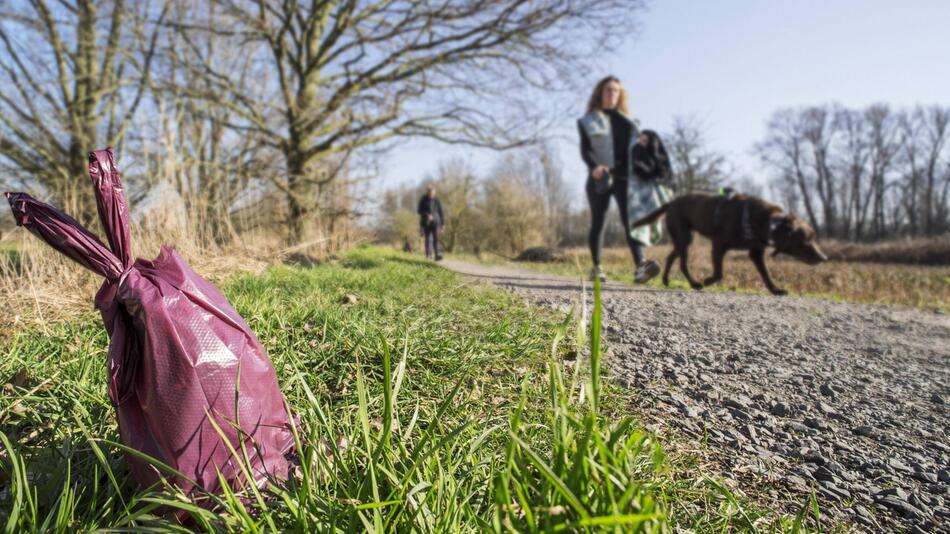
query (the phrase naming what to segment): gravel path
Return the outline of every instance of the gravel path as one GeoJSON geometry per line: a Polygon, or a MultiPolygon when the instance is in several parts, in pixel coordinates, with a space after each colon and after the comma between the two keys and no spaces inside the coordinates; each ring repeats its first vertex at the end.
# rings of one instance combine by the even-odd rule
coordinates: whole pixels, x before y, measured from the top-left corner
{"type": "MultiPolygon", "coordinates": [[[[632,401],[651,429],[667,429],[708,445],[704,450],[729,478],[750,481],[778,503],[793,495],[797,504],[814,487],[824,514],[859,531],[950,532],[950,317],[937,313],[898,308],[829,302],[816,299],[712,292],[670,291],[607,283],[604,293],[605,332],[608,349],[607,362],[612,380],[630,389],[632,401]]],[[[444,267],[511,289],[536,304],[567,311],[580,300],[581,281],[506,267],[484,266],[445,259],[444,267]]]]}

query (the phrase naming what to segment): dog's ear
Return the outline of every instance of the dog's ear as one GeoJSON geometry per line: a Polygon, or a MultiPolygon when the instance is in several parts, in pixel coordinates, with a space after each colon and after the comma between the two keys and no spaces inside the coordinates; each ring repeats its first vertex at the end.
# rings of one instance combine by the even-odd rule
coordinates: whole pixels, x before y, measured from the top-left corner
{"type": "Polygon", "coordinates": [[[778,216],[773,215],[770,219],[770,230],[773,240],[783,240],[787,238],[792,231],[793,223],[788,215],[778,216]]]}
{"type": "Polygon", "coordinates": [[[789,215],[779,216],[772,216],[770,219],[770,237],[774,250],[771,256],[774,257],[787,247],[793,228],[793,222],[789,215]]]}

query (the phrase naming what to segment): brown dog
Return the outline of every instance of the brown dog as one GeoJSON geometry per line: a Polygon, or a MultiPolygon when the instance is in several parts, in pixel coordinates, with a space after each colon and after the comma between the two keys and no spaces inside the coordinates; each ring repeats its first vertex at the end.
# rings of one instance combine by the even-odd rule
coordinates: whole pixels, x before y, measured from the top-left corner
{"type": "Polygon", "coordinates": [[[675,258],[680,258],[680,269],[692,287],[698,290],[722,280],[723,257],[729,249],[747,250],[767,288],[775,295],[785,295],[786,291],[775,286],[765,265],[764,252],[770,244],[775,250],[773,254],[784,253],[813,266],[828,259],[815,242],[815,233],[809,224],[795,214],[784,214],[781,208],[756,197],[741,195],[729,197],[717,195],[691,194],[674,199],[631,225],[635,227],[651,223],[666,213],[665,223],[673,245],[673,250],[667,258],[663,278],[664,285],[669,285],[669,273],[675,258]],[[687,254],[694,230],[712,241],[712,256],[714,273],[701,284],[691,277],[687,264],[687,254]]]}

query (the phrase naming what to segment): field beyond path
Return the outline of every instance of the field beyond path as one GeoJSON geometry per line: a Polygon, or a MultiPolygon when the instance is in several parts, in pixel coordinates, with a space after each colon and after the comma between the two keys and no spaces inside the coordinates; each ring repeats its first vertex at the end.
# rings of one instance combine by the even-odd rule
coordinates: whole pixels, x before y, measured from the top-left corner
{"type": "MultiPolygon", "coordinates": [[[[914,525],[926,531],[945,529],[950,520],[950,449],[948,407],[950,396],[950,316],[929,311],[791,297],[653,289],[610,283],[604,287],[604,321],[608,352],[606,360],[614,382],[630,389],[630,405],[650,426],[706,441],[709,454],[729,478],[751,481],[777,500],[784,493],[804,494],[814,487],[823,512],[874,532],[914,525]]],[[[577,279],[502,266],[480,265],[449,259],[442,264],[451,270],[510,289],[534,303],[566,312],[582,300],[582,288],[590,291],[590,284],[577,279]]]]}

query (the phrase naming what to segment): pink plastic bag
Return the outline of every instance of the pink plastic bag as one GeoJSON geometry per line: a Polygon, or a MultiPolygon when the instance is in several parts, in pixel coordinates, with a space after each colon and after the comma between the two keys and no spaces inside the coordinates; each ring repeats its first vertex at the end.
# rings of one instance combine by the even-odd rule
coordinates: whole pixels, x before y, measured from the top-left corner
{"type": "Polygon", "coordinates": [[[217,288],[194,272],[174,250],[165,246],[154,261],[139,259],[132,263],[127,203],[111,148],[90,153],[89,173],[96,193],[99,215],[109,243],[109,248],[71,217],[23,193],[6,193],[17,222],[57,250],[106,279],[94,300],[110,337],[108,364],[108,394],[117,412],[121,442],[179,471],[185,478],[161,470],[132,454],[126,455],[137,483],[146,488],[165,478],[190,494],[199,489],[214,493],[221,489],[216,469],[235,490],[246,481],[238,462],[243,460],[246,449],[255,484],[260,488],[270,480],[286,478],[290,466],[286,457],[294,445],[291,425],[274,369],[266,353],[246,323],[217,288]]]}

